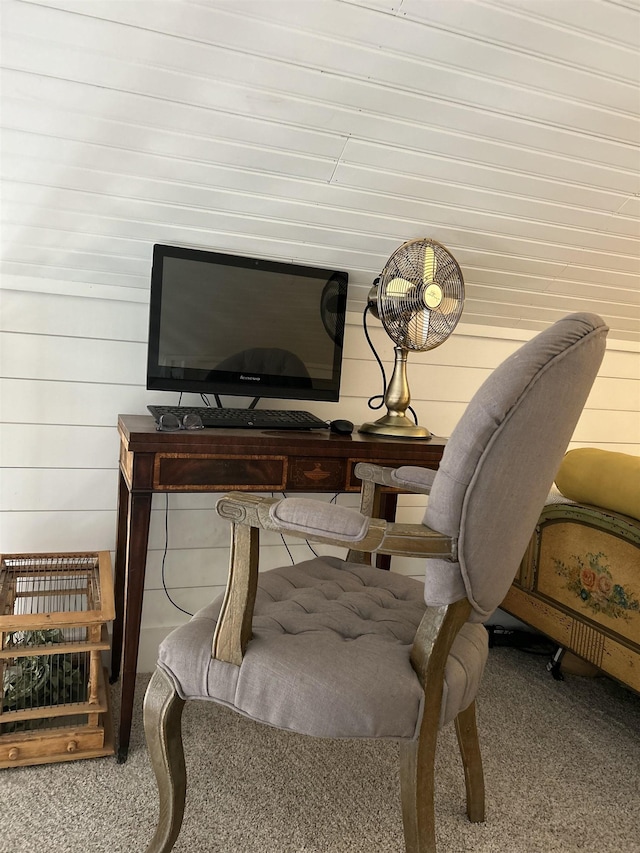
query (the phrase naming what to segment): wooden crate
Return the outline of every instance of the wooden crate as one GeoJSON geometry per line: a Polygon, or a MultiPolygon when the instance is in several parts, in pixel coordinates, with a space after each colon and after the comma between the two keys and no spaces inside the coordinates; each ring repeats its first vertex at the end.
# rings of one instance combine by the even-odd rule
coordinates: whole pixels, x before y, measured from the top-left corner
{"type": "Polygon", "coordinates": [[[109,551],[88,553],[0,555],[0,682],[3,688],[0,710],[0,768],[110,755],[114,750],[106,674],[102,666],[101,653],[109,648],[107,624],[115,615],[112,574],[109,551]]]}

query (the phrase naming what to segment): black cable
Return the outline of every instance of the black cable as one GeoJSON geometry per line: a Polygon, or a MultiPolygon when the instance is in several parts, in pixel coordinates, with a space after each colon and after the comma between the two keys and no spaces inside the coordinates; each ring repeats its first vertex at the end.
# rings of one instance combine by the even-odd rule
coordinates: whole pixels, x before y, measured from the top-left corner
{"type": "Polygon", "coordinates": [[[295,562],[292,554],[286,541],[283,534],[281,532],[280,537],[281,535],[282,542],[288,553],[290,559],[291,565],[295,565],[295,562]]]}
{"type": "Polygon", "coordinates": [[[368,331],[367,322],[367,313],[371,310],[368,304],[363,311],[363,327],[366,340],[379,366],[381,372],[383,388],[382,394],[374,395],[368,399],[368,405],[370,409],[377,410],[383,407],[386,393],[387,383],[385,370],[382,362],[373,344],[368,331]],[[374,403],[375,400],[380,400],[380,403],[376,405],[374,403]]]}
{"type": "Polygon", "coordinates": [[[163,588],[167,598],[174,607],[183,613],[189,616],[193,616],[193,613],[190,612],[183,608],[174,601],[169,592],[165,579],[165,565],[168,549],[168,492],[165,495],[165,540],[164,551],[162,559],[161,577],[163,588]]]}

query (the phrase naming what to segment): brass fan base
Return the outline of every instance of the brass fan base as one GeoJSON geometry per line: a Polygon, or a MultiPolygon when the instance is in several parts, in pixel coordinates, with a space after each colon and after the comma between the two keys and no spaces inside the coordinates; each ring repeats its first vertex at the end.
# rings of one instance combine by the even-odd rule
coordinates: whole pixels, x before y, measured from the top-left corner
{"type": "Polygon", "coordinates": [[[417,425],[404,415],[397,415],[387,414],[376,421],[363,424],[359,427],[358,432],[368,434],[384,435],[396,438],[422,439],[423,440],[431,438],[431,433],[427,428],[417,425]]]}

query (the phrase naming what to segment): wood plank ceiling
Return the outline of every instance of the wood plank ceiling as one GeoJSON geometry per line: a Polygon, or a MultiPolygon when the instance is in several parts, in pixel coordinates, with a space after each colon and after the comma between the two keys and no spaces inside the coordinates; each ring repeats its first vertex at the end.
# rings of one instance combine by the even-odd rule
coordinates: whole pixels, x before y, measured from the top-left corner
{"type": "Polygon", "coordinates": [[[351,308],[361,310],[371,281],[394,249],[407,238],[428,235],[446,244],[462,266],[467,286],[465,323],[536,330],[572,310],[594,310],[606,317],[616,338],[640,342],[640,260],[638,246],[640,211],[640,2],[634,0],[169,0],[4,0],[2,7],[2,165],[3,269],[5,285],[112,298],[146,299],[152,243],[165,242],[344,268],[351,274],[351,308]]]}

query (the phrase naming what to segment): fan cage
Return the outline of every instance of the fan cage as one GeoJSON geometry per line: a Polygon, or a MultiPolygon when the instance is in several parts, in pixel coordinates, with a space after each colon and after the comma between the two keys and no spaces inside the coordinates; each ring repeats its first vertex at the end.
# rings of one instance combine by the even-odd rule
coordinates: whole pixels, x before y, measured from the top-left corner
{"type": "Polygon", "coordinates": [[[461,270],[456,260],[444,246],[432,240],[419,239],[403,244],[392,254],[381,274],[378,287],[377,306],[380,319],[389,335],[397,345],[407,350],[422,351],[433,349],[446,341],[456,327],[462,313],[464,301],[464,282],[461,270]],[[440,290],[440,301],[435,308],[428,308],[426,291],[434,283],[440,290]]]}

